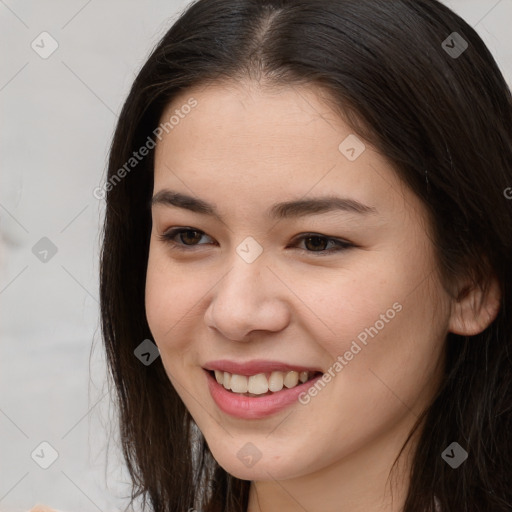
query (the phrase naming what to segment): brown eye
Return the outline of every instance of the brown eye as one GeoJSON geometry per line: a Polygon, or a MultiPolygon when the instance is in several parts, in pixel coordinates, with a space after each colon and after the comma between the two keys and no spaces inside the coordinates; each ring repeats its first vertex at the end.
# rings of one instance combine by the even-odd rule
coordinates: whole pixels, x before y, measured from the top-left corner
{"type": "Polygon", "coordinates": [[[316,253],[315,256],[321,256],[349,249],[356,246],[355,245],[347,241],[313,233],[309,233],[299,237],[298,241],[304,242],[304,248],[298,248],[305,253],[316,253]]]}
{"type": "MultiPolygon", "coordinates": [[[[295,243],[296,247],[299,242],[304,242],[304,248],[299,247],[299,250],[307,254],[315,254],[315,256],[321,256],[343,251],[357,246],[349,242],[344,240],[313,233],[306,233],[296,239],[295,243]]],[[[209,244],[199,243],[202,237],[211,238],[202,231],[189,227],[172,228],[162,235],[158,235],[158,238],[168,244],[174,249],[186,251],[192,251],[196,247],[209,244]]]]}
{"type": "Polygon", "coordinates": [[[184,231],[181,231],[178,235],[180,240],[186,245],[195,245],[195,242],[198,242],[201,238],[201,232],[200,232],[196,230],[188,230],[184,231]]]}
{"type": "Polygon", "coordinates": [[[309,236],[304,238],[306,248],[312,251],[325,250],[329,240],[324,237],[318,236],[309,236]]]}
{"type": "Polygon", "coordinates": [[[177,228],[171,229],[162,235],[158,235],[159,239],[174,246],[178,248],[191,247],[203,245],[198,243],[203,236],[208,236],[203,232],[193,228],[177,228]]]}

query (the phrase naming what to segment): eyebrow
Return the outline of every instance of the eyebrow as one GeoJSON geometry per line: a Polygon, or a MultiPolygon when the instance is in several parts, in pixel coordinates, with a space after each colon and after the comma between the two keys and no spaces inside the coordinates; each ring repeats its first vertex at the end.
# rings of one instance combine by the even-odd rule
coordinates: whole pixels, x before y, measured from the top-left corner
{"type": "MultiPolygon", "coordinates": [[[[269,210],[268,214],[270,218],[280,219],[301,217],[337,211],[349,213],[357,213],[363,215],[374,214],[378,214],[376,208],[364,204],[356,200],[349,198],[334,196],[333,195],[307,199],[293,200],[274,204],[269,210]]],[[[158,205],[162,205],[181,208],[200,214],[213,216],[223,223],[223,220],[215,205],[209,203],[201,199],[167,189],[162,189],[151,198],[149,205],[151,207],[158,205]]]]}

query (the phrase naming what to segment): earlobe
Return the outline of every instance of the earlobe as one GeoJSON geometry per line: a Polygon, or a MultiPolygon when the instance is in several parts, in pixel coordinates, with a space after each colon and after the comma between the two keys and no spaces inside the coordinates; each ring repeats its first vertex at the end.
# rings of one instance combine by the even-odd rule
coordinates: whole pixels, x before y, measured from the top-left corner
{"type": "Polygon", "coordinates": [[[499,283],[496,277],[492,275],[488,282],[488,286],[487,293],[484,293],[484,288],[477,286],[465,286],[457,298],[452,300],[452,310],[449,325],[449,331],[456,334],[468,336],[473,336],[482,332],[494,321],[498,314],[501,302],[501,293],[499,283]]]}

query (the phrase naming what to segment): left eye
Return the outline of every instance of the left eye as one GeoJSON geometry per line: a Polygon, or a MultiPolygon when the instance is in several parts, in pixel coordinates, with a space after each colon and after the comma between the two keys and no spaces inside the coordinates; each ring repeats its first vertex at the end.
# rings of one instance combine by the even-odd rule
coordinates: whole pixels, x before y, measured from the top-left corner
{"type": "MultiPolygon", "coordinates": [[[[301,241],[305,242],[306,249],[299,249],[304,252],[313,253],[327,254],[348,249],[356,246],[347,241],[325,236],[320,234],[312,233],[307,233],[295,238],[295,242],[301,241]],[[326,247],[331,244],[330,248],[326,247]]],[[[202,231],[192,228],[174,228],[157,237],[163,241],[170,244],[175,248],[179,250],[188,251],[193,250],[192,247],[199,245],[206,245],[197,243],[204,236],[208,236],[202,231]],[[177,242],[175,237],[179,237],[177,242]]]]}

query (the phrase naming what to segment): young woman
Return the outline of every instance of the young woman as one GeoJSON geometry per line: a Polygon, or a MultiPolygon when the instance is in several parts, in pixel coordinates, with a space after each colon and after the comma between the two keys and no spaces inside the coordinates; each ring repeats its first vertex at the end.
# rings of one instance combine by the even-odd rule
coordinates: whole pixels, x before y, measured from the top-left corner
{"type": "Polygon", "coordinates": [[[134,483],[132,501],[138,497],[154,511],[253,512],[420,512],[503,512],[512,510],[511,446],[512,402],[512,103],[510,91],[491,54],[473,28],[437,0],[202,0],[190,5],[162,39],[138,74],[122,111],[114,137],[105,187],[106,213],[101,261],[102,332],[117,402],[124,455],[134,483]]]}

